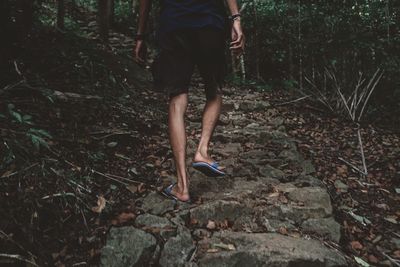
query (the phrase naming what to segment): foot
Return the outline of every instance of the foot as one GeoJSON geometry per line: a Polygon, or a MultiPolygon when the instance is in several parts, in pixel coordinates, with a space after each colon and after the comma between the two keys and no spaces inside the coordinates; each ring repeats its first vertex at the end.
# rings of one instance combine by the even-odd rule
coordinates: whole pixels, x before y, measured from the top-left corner
{"type": "Polygon", "coordinates": [[[171,192],[170,190],[170,195],[174,198],[175,198],[180,201],[185,202],[189,201],[190,199],[189,193],[188,190],[184,190],[180,189],[179,185],[178,184],[174,184],[176,185],[173,185],[171,192]]]}
{"type": "MultiPolygon", "coordinates": [[[[214,163],[215,161],[209,156],[207,152],[202,152],[199,150],[197,150],[193,159],[193,161],[194,163],[203,162],[210,164],[210,165],[214,163]]],[[[225,168],[219,165],[218,170],[224,170],[225,168]]]]}

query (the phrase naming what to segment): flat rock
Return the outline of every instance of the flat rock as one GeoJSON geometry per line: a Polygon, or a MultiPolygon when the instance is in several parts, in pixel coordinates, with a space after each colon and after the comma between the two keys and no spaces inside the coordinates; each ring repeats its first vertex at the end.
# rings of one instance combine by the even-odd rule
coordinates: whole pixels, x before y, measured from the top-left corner
{"type": "Polygon", "coordinates": [[[145,230],[147,230],[158,233],[164,238],[166,239],[175,234],[176,234],[176,226],[170,221],[166,218],[165,217],[161,217],[150,214],[144,214],[138,216],[135,221],[135,226],[140,227],[141,227],[145,230]]]}
{"type": "Polygon", "coordinates": [[[323,236],[326,236],[333,241],[337,243],[339,243],[341,235],[341,226],[331,217],[329,218],[309,219],[305,221],[301,224],[303,231],[308,232],[313,232],[323,236]]]}
{"type": "Polygon", "coordinates": [[[177,267],[184,266],[189,260],[195,248],[190,232],[186,229],[180,228],[176,237],[170,238],[165,244],[160,256],[159,265],[163,267],[177,267]]]}
{"type": "Polygon", "coordinates": [[[225,250],[221,249],[217,252],[211,253],[204,252],[198,256],[198,265],[202,267],[229,267],[256,266],[283,267],[343,267],[347,266],[345,258],[335,250],[328,249],[320,242],[316,240],[309,240],[285,236],[273,233],[252,233],[230,232],[221,232],[214,235],[212,239],[208,242],[209,248],[213,248],[213,244],[218,244],[233,245],[235,250],[225,250]]]}
{"type": "Polygon", "coordinates": [[[303,160],[305,161],[301,162],[301,166],[303,170],[303,175],[306,175],[311,174],[316,172],[315,168],[311,161],[312,160],[303,160]]]}
{"type": "Polygon", "coordinates": [[[213,221],[222,222],[226,219],[227,220],[233,222],[238,218],[247,214],[249,209],[243,204],[237,201],[216,200],[218,201],[209,202],[196,207],[190,210],[190,214],[191,220],[197,222],[198,224],[203,226],[206,225],[209,220],[213,221]]]}
{"type": "Polygon", "coordinates": [[[291,149],[289,150],[283,150],[279,155],[279,157],[293,162],[301,162],[303,161],[302,156],[296,151],[298,150],[291,149]]]}
{"type": "Polygon", "coordinates": [[[109,267],[141,266],[142,266],[150,261],[156,248],[157,242],[153,236],[139,229],[129,226],[128,227],[112,228],[108,234],[106,246],[101,250],[101,262],[100,266],[109,267]]]}
{"type": "Polygon", "coordinates": [[[344,193],[348,192],[349,186],[344,183],[340,180],[339,179],[334,182],[334,185],[336,189],[339,193],[344,193]]]}
{"type": "Polygon", "coordinates": [[[280,180],[285,178],[285,173],[281,170],[275,168],[269,165],[266,165],[259,168],[259,173],[261,177],[267,177],[280,180]]]}
{"type": "Polygon", "coordinates": [[[263,111],[270,107],[270,105],[268,102],[264,101],[257,101],[253,100],[249,101],[250,100],[246,100],[242,102],[241,102],[239,106],[239,109],[243,111],[263,111]]]}
{"type": "Polygon", "coordinates": [[[156,192],[152,192],[142,199],[142,209],[149,213],[156,215],[161,215],[167,212],[174,210],[175,205],[174,202],[160,195],[160,194],[156,192]]]}
{"type": "Polygon", "coordinates": [[[288,198],[292,201],[296,202],[301,203],[306,207],[319,207],[323,208],[326,212],[326,214],[330,214],[332,213],[332,209],[330,197],[326,190],[321,188],[307,187],[305,188],[297,188],[292,191],[288,193],[288,198]]]}

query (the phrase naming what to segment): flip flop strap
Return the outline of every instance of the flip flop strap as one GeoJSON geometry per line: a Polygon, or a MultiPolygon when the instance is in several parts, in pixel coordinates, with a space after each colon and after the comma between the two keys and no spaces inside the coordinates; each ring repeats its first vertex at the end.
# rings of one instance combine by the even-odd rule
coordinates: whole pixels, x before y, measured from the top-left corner
{"type": "Polygon", "coordinates": [[[219,165],[217,162],[213,162],[211,165],[212,167],[218,169],[219,165]]]}
{"type": "Polygon", "coordinates": [[[170,185],[166,188],[166,191],[170,194],[171,194],[173,187],[177,184],[175,183],[174,183],[170,185]]]}

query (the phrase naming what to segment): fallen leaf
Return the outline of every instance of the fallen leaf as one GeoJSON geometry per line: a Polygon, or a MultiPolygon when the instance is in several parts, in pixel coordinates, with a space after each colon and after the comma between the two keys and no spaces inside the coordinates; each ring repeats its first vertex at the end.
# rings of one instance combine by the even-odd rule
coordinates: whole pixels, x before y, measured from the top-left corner
{"type": "Polygon", "coordinates": [[[371,254],[371,255],[368,256],[369,263],[370,262],[375,264],[379,262],[379,261],[375,256],[371,254]]]}
{"type": "Polygon", "coordinates": [[[145,184],[144,183],[140,183],[137,188],[138,193],[142,193],[146,191],[145,184]]]}
{"type": "Polygon", "coordinates": [[[137,193],[138,187],[136,185],[130,184],[132,185],[127,185],[126,187],[129,191],[133,193],[137,193]]]}
{"type": "Polygon", "coordinates": [[[350,215],[359,222],[365,226],[372,223],[371,222],[369,219],[368,219],[362,216],[357,215],[355,214],[351,211],[347,213],[350,215]]]}
{"type": "Polygon", "coordinates": [[[235,246],[232,244],[217,243],[212,245],[214,248],[218,248],[226,250],[230,250],[231,251],[236,250],[235,246]]]}
{"type": "Polygon", "coordinates": [[[337,169],[337,174],[343,177],[346,177],[348,172],[348,167],[345,165],[341,165],[343,166],[338,166],[337,169]]]}
{"type": "Polygon", "coordinates": [[[101,213],[103,209],[104,209],[106,205],[106,201],[104,197],[103,196],[99,196],[97,201],[97,205],[96,207],[92,207],[92,211],[97,213],[101,213]]]}
{"type": "Polygon", "coordinates": [[[352,241],[350,244],[353,249],[356,250],[361,250],[363,248],[362,244],[358,241],[352,241]]]}
{"type": "Polygon", "coordinates": [[[117,146],[118,144],[118,142],[109,142],[107,145],[108,147],[113,148],[117,146]]]}
{"type": "Polygon", "coordinates": [[[213,221],[209,220],[206,227],[207,229],[212,230],[216,229],[216,223],[213,221]]]}
{"type": "Polygon", "coordinates": [[[268,196],[268,197],[273,198],[279,197],[279,192],[272,192],[274,193],[270,193],[268,196]]]}
{"type": "Polygon", "coordinates": [[[137,216],[133,213],[129,212],[124,212],[122,213],[117,216],[117,220],[119,224],[121,224],[129,221],[134,219],[137,216]]]}
{"type": "Polygon", "coordinates": [[[278,230],[279,233],[283,235],[287,235],[288,233],[287,229],[284,227],[280,227],[278,230]]]}
{"type": "Polygon", "coordinates": [[[398,224],[397,220],[397,216],[388,216],[384,218],[385,220],[389,222],[394,224],[398,224]]]}
{"type": "Polygon", "coordinates": [[[370,267],[370,265],[366,262],[360,258],[355,256],[354,257],[355,261],[363,267],[370,267]]]}
{"type": "Polygon", "coordinates": [[[400,249],[395,251],[393,253],[394,258],[400,259],[400,249]]]}
{"type": "Polygon", "coordinates": [[[211,248],[207,250],[207,253],[215,253],[219,252],[219,249],[215,248],[211,248]]]}

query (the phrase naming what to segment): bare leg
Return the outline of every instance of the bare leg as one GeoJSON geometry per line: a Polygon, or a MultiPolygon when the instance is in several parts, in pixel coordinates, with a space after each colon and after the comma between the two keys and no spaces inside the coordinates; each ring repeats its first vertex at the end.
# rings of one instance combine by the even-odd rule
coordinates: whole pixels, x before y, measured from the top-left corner
{"type": "Polygon", "coordinates": [[[170,99],[169,110],[169,131],[170,141],[174,157],[176,167],[177,171],[177,186],[173,187],[172,194],[174,195],[179,199],[186,202],[189,198],[189,184],[186,169],[186,140],[185,123],[184,119],[187,107],[188,101],[188,93],[184,93],[179,95],[175,96],[170,99]]]}
{"type": "Polygon", "coordinates": [[[220,114],[222,103],[222,97],[219,93],[213,97],[208,99],[207,100],[203,113],[202,126],[202,132],[200,142],[194,157],[194,162],[198,162],[201,161],[206,162],[211,164],[213,161],[208,153],[210,140],[214,130],[220,114]]]}

